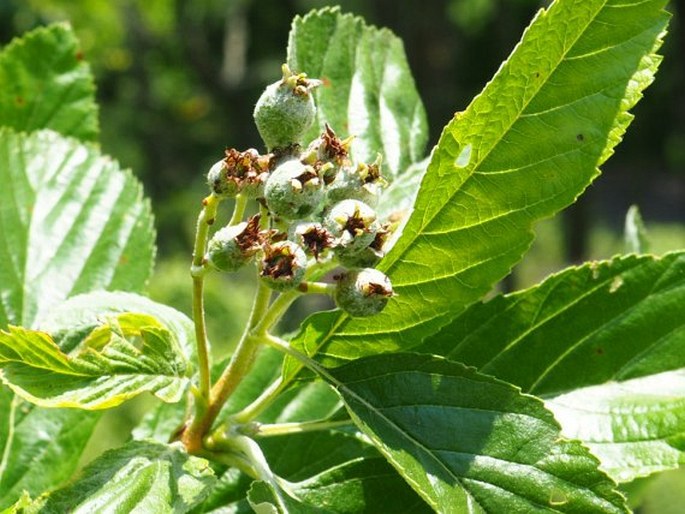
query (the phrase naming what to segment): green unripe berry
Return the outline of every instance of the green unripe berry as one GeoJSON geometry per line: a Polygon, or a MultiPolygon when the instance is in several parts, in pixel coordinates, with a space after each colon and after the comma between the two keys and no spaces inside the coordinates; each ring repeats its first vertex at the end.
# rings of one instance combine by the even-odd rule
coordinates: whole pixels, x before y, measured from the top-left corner
{"type": "Polygon", "coordinates": [[[212,192],[217,196],[221,198],[231,198],[236,196],[240,191],[239,184],[235,181],[226,179],[226,169],[227,171],[225,160],[222,160],[215,163],[210,169],[207,175],[207,182],[212,192]]]}
{"type": "Polygon", "coordinates": [[[206,259],[211,266],[220,271],[229,272],[236,271],[246,264],[255,254],[259,248],[262,240],[259,231],[259,216],[254,216],[246,222],[242,222],[236,225],[225,227],[217,231],[209,241],[207,250],[206,259]]]}
{"type": "Polygon", "coordinates": [[[375,211],[363,202],[350,199],[337,203],[330,211],[324,221],[324,225],[336,239],[335,248],[336,253],[342,251],[350,254],[359,252],[373,243],[380,228],[375,211]]]}
{"type": "Polygon", "coordinates": [[[305,74],[293,74],[286,64],[283,64],[283,79],[268,86],[257,102],[253,116],[260,135],[270,151],[274,149],[287,147],[300,142],[306,132],[314,122],[316,110],[311,90],[320,85],[320,81],[307,79],[305,74]]]}
{"type": "Polygon", "coordinates": [[[306,217],[320,209],[324,198],[324,193],[322,181],[312,166],[302,164],[298,159],[291,159],[281,164],[271,173],[266,182],[264,190],[264,195],[268,209],[273,215],[290,220],[301,219],[306,217]]]}
{"type": "Polygon", "coordinates": [[[391,282],[385,274],[375,269],[367,268],[352,270],[342,275],[339,279],[334,296],[337,306],[353,317],[366,317],[376,315],[384,309],[393,293],[391,282]]]}
{"type": "Polygon", "coordinates": [[[330,126],[326,124],[325,129],[321,136],[311,142],[307,149],[303,152],[302,161],[308,164],[315,166],[321,177],[326,185],[331,184],[342,167],[350,164],[348,157],[352,140],[354,138],[350,137],[344,140],[340,140],[330,126]]]}
{"type": "Polygon", "coordinates": [[[301,222],[294,225],[289,231],[289,238],[303,248],[306,254],[312,256],[318,261],[326,251],[333,246],[334,239],[330,232],[319,223],[315,222],[301,222]]]}
{"type": "Polygon", "coordinates": [[[369,268],[375,266],[385,254],[383,248],[390,234],[387,223],[377,230],[374,240],[366,247],[360,250],[351,250],[343,246],[337,246],[335,249],[336,256],[341,264],[349,268],[369,268]]]}
{"type": "Polygon", "coordinates": [[[380,174],[380,155],[373,164],[369,165],[361,163],[356,166],[344,166],[336,176],[334,181],[327,186],[327,199],[329,204],[333,204],[346,199],[355,199],[363,202],[370,206],[375,207],[378,203],[383,187],[387,184],[380,174]]]}
{"type": "Polygon", "coordinates": [[[285,291],[296,287],[303,281],[306,269],[307,262],[307,258],[303,250],[296,244],[290,241],[281,241],[265,246],[263,257],[259,263],[259,268],[260,276],[270,288],[279,291],[285,291]]]}
{"type": "Polygon", "coordinates": [[[233,149],[227,149],[223,160],[217,162],[210,169],[207,176],[207,181],[211,191],[220,198],[231,198],[240,193],[252,198],[262,195],[264,186],[272,158],[272,154],[261,155],[254,149],[249,149],[243,152],[233,149]]]}

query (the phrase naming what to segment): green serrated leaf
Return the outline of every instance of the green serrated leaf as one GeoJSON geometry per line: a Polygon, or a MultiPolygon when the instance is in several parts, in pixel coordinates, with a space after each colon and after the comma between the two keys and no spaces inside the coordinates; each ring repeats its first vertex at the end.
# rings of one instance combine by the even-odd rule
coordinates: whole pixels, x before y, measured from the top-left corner
{"type": "Polygon", "coordinates": [[[328,378],[340,393],[357,424],[416,491],[436,510],[443,513],[528,512],[627,512],[623,499],[613,488],[614,484],[597,468],[598,462],[580,443],[562,438],[554,417],[537,398],[521,394],[517,388],[457,363],[432,356],[400,353],[367,357],[329,371],[328,378]]]}
{"type": "Polygon", "coordinates": [[[274,486],[259,481],[252,484],[247,496],[250,503],[255,512],[270,512],[292,514],[355,514],[359,513],[392,514],[400,512],[404,514],[433,512],[431,508],[413,492],[385,459],[377,455],[371,458],[353,460],[324,471],[298,483],[282,482],[277,496],[274,486]]]}
{"type": "MultiPolygon", "coordinates": [[[[660,59],[655,53],[668,20],[663,0],[638,1],[560,0],[539,13],[506,63],[466,111],[457,115],[444,130],[424,178],[412,214],[397,243],[377,267],[390,276],[396,294],[383,312],[372,318],[352,319],[337,311],[318,314],[310,318],[292,344],[330,367],[365,355],[411,349],[489,291],[519,261],[533,239],[533,223],[569,205],[598,174],[598,167],[608,158],[632,118],[628,111],[639,99],[642,91],[651,81],[660,59]]],[[[294,366],[286,372],[290,377],[299,366],[294,366]]]]}
{"type": "Polygon", "coordinates": [[[675,466],[681,458],[679,439],[685,431],[682,392],[677,393],[681,381],[680,370],[685,367],[685,318],[682,307],[685,303],[685,252],[676,252],[660,258],[652,256],[625,256],[568,269],[527,290],[495,298],[484,304],[476,304],[415,350],[441,355],[473,366],[548,399],[548,407],[557,415],[566,435],[583,440],[602,461],[602,466],[614,479],[622,481],[675,466]]]}
{"type": "Polygon", "coordinates": [[[389,30],[367,26],[362,18],[341,14],[339,8],[325,8],[294,19],[288,43],[288,63],[291,69],[304,73],[325,83],[314,92],[317,108],[317,121],[304,139],[308,142],[320,135],[327,123],[342,136],[355,135],[351,150],[356,160],[373,162],[378,152],[382,153],[384,169],[391,178],[400,174],[411,164],[423,158],[427,137],[427,124],[425,111],[415,86],[407,61],[402,42],[389,30]]]}
{"type": "Polygon", "coordinates": [[[44,514],[54,513],[89,514],[105,510],[109,512],[153,512],[157,514],[186,512],[205,498],[217,480],[206,460],[186,454],[180,444],[165,445],[148,441],[133,441],[122,447],[106,452],[83,470],[81,477],[68,486],[49,495],[39,513],[44,514]]]}
{"type": "Polygon", "coordinates": [[[409,514],[428,513],[433,511],[407,484],[384,458],[377,456],[351,461],[337,467],[328,469],[321,473],[301,482],[290,485],[304,504],[318,507],[335,514],[354,514],[363,512],[378,514],[393,514],[398,513],[409,514]]]}
{"type": "Polygon", "coordinates": [[[379,457],[377,451],[355,431],[348,432],[334,431],[319,431],[291,435],[259,438],[259,443],[266,457],[273,472],[277,475],[292,482],[301,482],[341,465],[364,458],[374,458],[379,457]]]}
{"type": "Polygon", "coordinates": [[[545,402],[562,426],[562,432],[565,436],[581,440],[601,462],[601,468],[617,482],[626,482],[654,473],[677,468],[685,462],[685,373],[683,369],[622,382],[584,388],[550,398],[545,402]]]}
{"type": "Polygon", "coordinates": [[[35,496],[67,480],[75,471],[82,453],[100,417],[99,413],[70,409],[37,409],[12,394],[9,389],[2,386],[0,390],[0,492],[0,509],[7,508],[26,491],[35,496]]]}
{"type": "Polygon", "coordinates": [[[14,40],[0,52],[0,105],[0,125],[27,132],[48,128],[67,136],[92,141],[98,137],[98,112],[95,100],[95,88],[90,68],[83,60],[76,37],[69,25],[61,23],[36,29],[14,40]]]}
{"type": "Polygon", "coordinates": [[[30,328],[65,298],[97,289],[139,291],[143,288],[151,272],[154,253],[154,228],[149,203],[143,199],[140,183],[128,172],[122,172],[116,163],[100,154],[94,147],[85,146],[50,131],[43,131],[29,135],[15,133],[7,129],[0,129],[0,182],[13,185],[0,189],[0,260],[6,264],[0,267],[0,283],[4,292],[0,297],[0,328],[10,323],[30,328]]]}
{"type": "Polygon", "coordinates": [[[416,494],[368,441],[362,439],[357,432],[322,431],[317,432],[265,438],[258,440],[273,472],[288,481],[288,489],[304,504],[337,514],[365,512],[380,514],[402,512],[430,512],[429,507],[416,494]]]}
{"type": "Polygon", "coordinates": [[[188,383],[185,360],[173,335],[162,327],[156,319],[147,315],[127,313],[120,315],[93,331],[72,354],[65,354],[47,333],[10,326],[9,331],[0,331],[0,364],[3,382],[22,398],[42,407],[68,407],[95,410],[114,407],[144,392],[150,392],[163,401],[172,403],[179,401],[188,383]],[[141,340],[140,349],[132,342],[135,336],[141,340]]]}
{"type": "MultiPolygon", "coordinates": [[[[46,131],[31,135],[19,134],[0,128],[0,181],[13,187],[0,188],[0,256],[6,264],[0,267],[0,327],[15,324],[33,325],[44,314],[70,294],[106,287],[139,290],[151,272],[154,249],[152,222],[149,205],[142,200],[140,186],[134,178],[121,172],[114,163],[99,156],[98,152],[46,131]]],[[[0,496],[5,502],[17,497],[24,488],[34,496],[67,480],[76,467],[99,416],[95,413],[61,409],[37,410],[27,403],[17,402],[17,409],[0,409],[0,424],[9,434],[3,444],[3,464],[0,482],[0,496]]],[[[4,385],[2,393],[11,405],[12,400],[4,385]]]]}
{"type": "Polygon", "coordinates": [[[475,304],[437,334],[428,338],[417,350],[475,366],[481,371],[518,385],[526,392],[547,396],[611,381],[621,381],[685,367],[685,318],[682,307],[685,303],[685,252],[675,252],[660,258],[652,256],[627,256],[567,269],[532,288],[506,296],[499,296],[484,304],[475,304]]]}

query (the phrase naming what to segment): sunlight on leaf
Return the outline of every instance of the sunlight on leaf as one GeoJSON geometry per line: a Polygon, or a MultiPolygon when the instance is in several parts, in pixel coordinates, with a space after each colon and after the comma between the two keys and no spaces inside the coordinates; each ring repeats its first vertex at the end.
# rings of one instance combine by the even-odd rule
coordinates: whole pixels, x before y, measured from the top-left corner
{"type": "Polygon", "coordinates": [[[139,314],[122,314],[94,330],[82,343],[80,347],[69,355],[65,354],[47,333],[10,326],[9,331],[0,331],[0,366],[2,370],[2,380],[17,394],[28,401],[43,407],[73,407],[92,410],[110,408],[144,392],[150,392],[164,402],[178,402],[188,382],[185,363],[176,339],[152,317],[139,314]],[[134,336],[140,338],[140,348],[133,341],[134,336]]]}

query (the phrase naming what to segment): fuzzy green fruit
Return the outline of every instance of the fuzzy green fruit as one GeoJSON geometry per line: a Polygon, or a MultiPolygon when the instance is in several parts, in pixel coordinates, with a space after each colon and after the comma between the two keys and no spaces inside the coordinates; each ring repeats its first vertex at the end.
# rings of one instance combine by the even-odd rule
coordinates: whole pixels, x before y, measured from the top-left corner
{"type": "Polygon", "coordinates": [[[296,244],[290,241],[281,241],[265,246],[263,257],[259,263],[259,268],[260,276],[270,288],[279,291],[285,291],[296,287],[303,281],[306,269],[307,262],[307,258],[303,250],[296,244]]]}
{"type": "Polygon", "coordinates": [[[391,282],[385,274],[375,269],[367,268],[347,271],[339,279],[334,297],[337,306],[353,317],[366,317],[376,315],[384,309],[393,293],[391,282]]]}
{"type": "Polygon", "coordinates": [[[334,249],[336,253],[341,252],[350,254],[359,252],[373,243],[380,228],[375,211],[371,207],[360,201],[350,199],[341,201],[332,208],[324,220],[324,225],[336,239],[334,249]]]}
{"type": "Polygon", "coordinates": [[[361,163],[356,166],[346,166],[341,169],[332,182],[327,187],[327,199],[329,204],[334,204],[346,199],[355,199],[363,202],[370,206],[375,207],[378,203],[382,190],[386,183],[380,174],[380,156],[375,164],[369,165],[361,163]]]}
{"type": "Polygon", "coordinates": [[[283,79],[268,86],[257,102],[253,116],[259,132],[269,151],[280,148],[284,148],[300,143],[304,135],[314,122],[316,110],[311,90],[319,85],[320,81],[307,79],[305,74],[293,74],[284,63],[283,68],[283,79]]]}
{"type": "Polygon", "coordinates": [[[259,248],[262,240],[259,230],[259,216],[254,216],[246,222],[242,222],[236,225],[224,227],[216,232],[210,240],[208,244],[206,258],[208,263],[217,270],[227,272],[233,272],[238,270],[250,261],[259,248]]]}
{"type": "Polygon", "coordinates": [[[221,198],[231,198],[241,193],[251,198],[262,196],[265,181],[268,175],[272,154],[260,155],[254,148],[242,152],[235,149],[227,149],[223,160],[217,162],[210,169],[207,176],[207,181],[212,193],[221,198]]]}
{"type": "Polygon", "coordinates": [[[304,249],[305,253],[312,256],[318,261],[325,257],[327,252],[333,245],[334,238],[327,229],[317,222],[301,222],[292,226],[289,232],[289,239],[295,242],[304,249]]]}
{"type": "Polygon", "coordinates": [[[278,166],[269,176],[264,187],[264,195],[268,209],[275,216],[290,220],[302,219],[317,211],[321,208],[325,195],[322,182],[318,175],[312,166],[302,164],[298,159],[291,159],[278,166]]]}

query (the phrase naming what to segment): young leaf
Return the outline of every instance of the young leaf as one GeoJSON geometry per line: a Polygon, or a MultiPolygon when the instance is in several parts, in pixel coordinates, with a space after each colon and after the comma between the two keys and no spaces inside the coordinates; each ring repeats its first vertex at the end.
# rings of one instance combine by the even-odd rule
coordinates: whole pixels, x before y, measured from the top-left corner
{"type": "Polygon", "coordinates": [[[357,424],[416,491],[437,511],[447,513],[478,512],[627,512],[623,499],[613,488],[613,483],[597,468],[597,460],[579,443],[562,438],[554,417],[537,398],[521,394],[517,388],[454,362],[431,356],[400,353],[367,357],[329,371],[328,379],[338,390],[357,424]]]}
{"type": "Polygon", "coordinates": [[[68,512],[74,514],[88,514],[105,509],[109,512],[142,512],[167,513],[186,512],[205,498],[216,481],[213,473],[206,460],[186,454],[180,445],[165,445],[148,441],[132,441],[125,446],[106,452],[83,470],[81,477],[68,486],[48,495],[40,512],[55,513],[68,512]]]}
{"type": "Polygon", "coordinates": [[[144,392],[151,392],[164,402],[178,402],[188,382],[185,361],[173,335],[161,327],[154,318],[140,314],[123,314],[93,331],[77,350],[69,355],[63,352],[47,333],[11,326],[8,332],[0,331],[0,363],[2,380],[19,396],[37,405],[47,407],[73,407],[92,410],[111,408],[144,392]],[[128,339],[138,336],[142,341],[140,350],[128,339]]]}
{"type": "Polygon", "coordinates": [[[310,77],[322,79],[325,84],[314,91],[317,108],[317,121],[305,138],[306,143],[319,136],[327,123],[342,136],[353,135],[352,151],[356,160],[373,162],[379,151],[383,156],[383,167],[391,178],[400,174],[410,165],[423,157],[427,138],[427,124],[425,112],[409,69],[402,42],[389,30],[367,26],[363,19],[347,14],[341,14],[339,8],[325,8],[294,19],[288,43],[288,63],[292,70],[307,73],[310,77]]]}
{"type": "Polygon", "coordinates": [[[88,64],[84,62],[75,35],[68,24],[56,24],[33,30],[22,37],[14,40],[0,52],[0,100],[0,125],[27,132],[48,128],[67,136],[71,136],[83,140],[95,140],[98,132],[97,107],[95,101],[95,88],[88,64]]]}
{"type": "Polygon", "coordinates": [[[127,312],[134,312],[154,317],[161,326],[173,334],[183,352],[185,358],[190,364],[195,353],[195,335],[193,322],[184,313],[135,293],[98,291],[72,297],[61,303],[39,322],[37,329],[48,333],[56,338],[60,338],[60,348],[68,354],[75,344],[68,341],[72,339],[79,343],[83,338],[84,332],[88,333],[105,319],[127,312]]]}
{"type": "Polygon", "coordinates": [[[339,311],[314,315],[292,343],[330,367],[366,355],[412,348],[486,293],[518,262],[533,240],[532,224],[568,206],[598,174],[598,168],[610,155],[632,118],[628,111],[639,99],[642,91],[651,81],[661,58],[655,55],[668,19],[663,0],[558,0],[547,11],[542,10],[526,31],[520,44],[480,95],[448,124],[435,148],[411,216],[399,240],[377,267],[390,276],[396,294],[383,312],[373,318],[351,319],[339,311]]]}
{"type": "Polygon", "coordinates": [[[85,146],[50,131],[43,131],[29,135],[15,133],[7,129],[0,129],[0,182],[13,186],[0,188],[0,227],[0,260],[6,264],[0,267],[0,283],[4,292],[0,297],[0,327],[10,323],[29,327],[68,297],[97,289],[139,291],[143,288],[151,272],[154,253],[154,232],[149,203],[143,200],[140,183],[129,173],[121,171],[116,163],[100,154],[94,147],[85,146]]]}
{"type": "Polygon", "coordinates": [[[544,402],[562,426],[562,432],[565,436],[581,440],[601,462],[601,468],[616,481],[627,482],[642,476],[679,467],[685,460],[683,441],[685,440],[685,371],[681,370],[668,372],[622,382],[614,382],[580,389],[548,399],[544,402]]]}
{"type": "Polygon", "coordinates": [[[650,245],[646,230],[639,209],[636,205],[632,205],[628,210],[626,215],[624,232],[625,246],[626,253],[648,253],[650,245]]]}
{"type": "Polygon", "coordinates": [[[29,491],[35,496],[67,480],[76,469],[81,455],[100,416],[100,413],[71,409],[37,409],[11,393],[8,388],[0,387],[0,479],[0,510],[8,507],[21,496],[23,491],[29,491]]]}
{"type": "Polygon", "coordinates": [[[582,387],[635,378],[685,367],[685,318],[681,312],[685,301],[685,252],[675,252],[660,258],[652,256],[627,256],[567,269],[530,289],[474,305],[435,335],[427,339],[417,350],[475,366],[481,371],[518,385],[526,392],[549,396],[582,387]]]}

